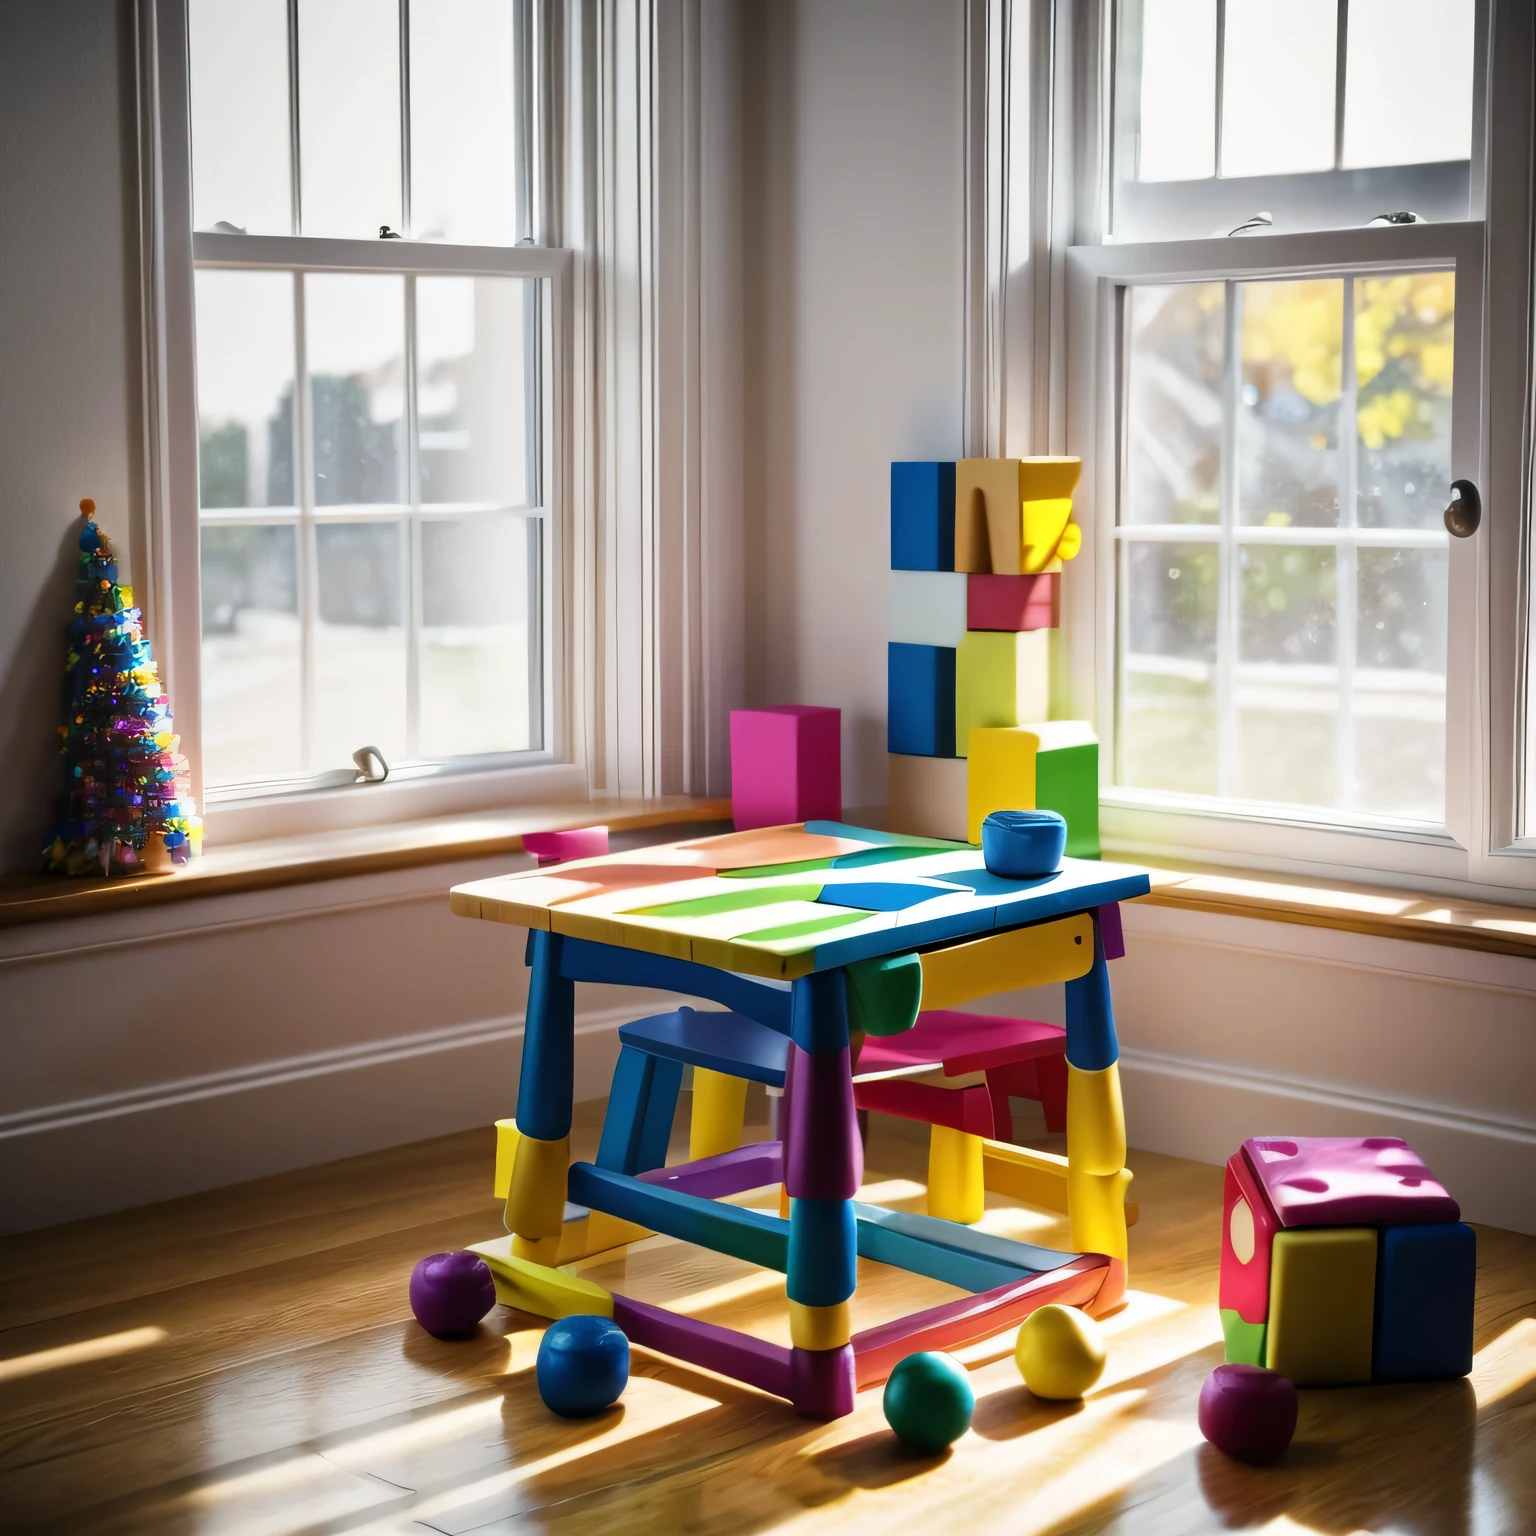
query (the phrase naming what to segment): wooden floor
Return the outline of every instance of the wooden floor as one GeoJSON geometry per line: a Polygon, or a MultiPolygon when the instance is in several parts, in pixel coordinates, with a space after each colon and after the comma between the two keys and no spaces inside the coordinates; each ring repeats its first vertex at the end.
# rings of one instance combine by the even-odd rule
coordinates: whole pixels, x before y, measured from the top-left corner
{"type": "MultiPolygon", "coordinates": [[[[1465,1383],[1304,1392],[1298,1437],[1280,1467],[1262,1471],[1233,1464],[1201,1441],[1194,1419],[1198,1386],[1221,1355],[1215,1301],[1221,1170],[1133,1152],[1142,1222],[1133,1232],[1130,1305],[1107,1325],[1111,1362],[1102,1383],[1081,1406],[1045,1405],[1024,1390],[1011,1359],[1012,1333],[966,1353],[978,1399],[973,1430],[944,1458],[904,1456],[884,1427],[878,1390],[863,1393],[854,1416],[829,1425],[798,1420],[784,1403],[639,1351],[623,1403],[594,1421],[567,1423],[542,1409],[532,1381],[539,1323],[498,1307],[470,1342],[436,1342],[410,1320],[405,1283],[416,1258],[500,1232],[500,1212],[488,1196],[490,1132],[434,1141],[0,1243],[0,1529],[15,1530],[283,1533],[767,1531],[978,1532],[1536,1532],[1536,1240],[1480,1229],[1475,1372],[1465,1383]]],[[[590,1271],[636,1295],[785,1340],[781,1277],[658,1238],[590,1271]]],[[[864,1199],[921,1210],[921,1150],[876,1128],[864,1199]]],[[[945,1287],[863,1263],[855,1319],[859,1327],[951,1293],[945,1287]]],[[[988,1228],[1065,1247],[1057,1221],[999,1201],[988,1228]]]]}

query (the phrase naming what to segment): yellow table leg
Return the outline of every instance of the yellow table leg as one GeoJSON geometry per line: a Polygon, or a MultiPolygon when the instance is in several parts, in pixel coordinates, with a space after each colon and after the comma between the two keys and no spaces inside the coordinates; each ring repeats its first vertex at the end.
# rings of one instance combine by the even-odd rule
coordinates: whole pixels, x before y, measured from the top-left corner
{"type": "Polygon", "coordinates": [[[928,1214],[963,1224],[975,1224],[984,1214],[983,1138],[947,1126],[933,1125],[930,1131],[928,1186],[928,1214]]]}
{"type": "Polygon", "coordinates": [[[701,1067],[694,1067],[693,1095],[689,1151],[690,1160],[697,1160],[735,1150],[741,1146],[744,1127],[747,1080],[701,1067]]]}

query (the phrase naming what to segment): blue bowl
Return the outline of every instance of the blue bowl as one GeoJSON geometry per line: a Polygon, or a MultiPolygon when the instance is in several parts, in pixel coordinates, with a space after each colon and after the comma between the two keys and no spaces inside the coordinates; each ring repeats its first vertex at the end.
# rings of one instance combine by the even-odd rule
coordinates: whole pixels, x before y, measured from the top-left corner
{"type": "Polygon", "coordinates": [[[985,866],[990,873],[1003,878],[1022,879],[1038,878],[1056,873],[1060,869],[1066,842],[1067,826],[1063,817],[1051,810],[1007,810],[990,813],[982,822],[981,843],[985,866]]]}

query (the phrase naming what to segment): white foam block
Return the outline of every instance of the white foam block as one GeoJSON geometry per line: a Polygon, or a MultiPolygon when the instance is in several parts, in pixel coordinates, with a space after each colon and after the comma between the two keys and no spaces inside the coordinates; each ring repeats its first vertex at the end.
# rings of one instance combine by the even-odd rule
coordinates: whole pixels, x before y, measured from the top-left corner
{"type": "Polygon", "coordinates": [[[894,642],[954,648],[961,643],[967,628],[967,575],[960,572],[893,570],[889,572],[888,601],[888,639],[894,642]]]}
{"type": "Polygon", "coordinates": [[[887,820],[891,831],[966,842],[968,821],[968,768],[967,759],[888,754],[889,771],[887,820]]]}

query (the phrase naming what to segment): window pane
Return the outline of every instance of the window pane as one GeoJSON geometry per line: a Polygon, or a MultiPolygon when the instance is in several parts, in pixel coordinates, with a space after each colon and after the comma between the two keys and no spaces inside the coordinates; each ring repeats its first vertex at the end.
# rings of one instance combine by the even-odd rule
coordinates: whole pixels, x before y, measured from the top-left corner
{"type": "Polygon", "coordinates": [[[1335,734],[1339,702],[1336,668],[1336,556],[1328,548],[1247,546],[1240,549],[1240,641],[1236,681],[1237,761],[1233,792],[1242,798],[1325,806],[1336,804],[1335,734]]]}
{"type": "Polygon", "coordinates": [[[1357,517],[1362,527],[1441,528],[1451,481],[1451,400],[1454,353],[1454,274],[1449,272],[1360,279],[1355,284],[1355,333],[1359,431],[1357,517]]]}
{"type": "Polygon", "coordinates": [[[201,535],[202,669],[202,744],[205,784],[220,786],[292,774],[300,771],[300,635],[296,528],[289,526],[204,526],[201,535]]]}
{"type": "Polygon", "coordinates": [[[1218,548],[1216,543],[1130,543],[1124,552],[1126,642],[1122,665],[1119,735],[1121,783],[1138,787],[1201,794],[1217,793],[1218,734],[1215,684],[1218,548]]]}
{"type": "Polygon", "coordinates": [[[1221,176],[1242,177],[1330,169],[1334,163],[1337,0],[1286,0],[1282,6],[1271,0],[1226,0],[1221,176]]]}
{"type": "Polygon", "coordinates": [[[224,221],[250,233],[291,234],[287,9],[285,0],[191,0],[188,13],[193,161],[193,222],[196,229],[207,230],[224,221]]]}
{"type": "Polygon", "coordinates": [[[417,361],[421,496],[425,503],[481,502],[501,506],[525,505],[528,498],[524,326],[526,285],[521,279],[424,277],[417,282],[417,361]]]}
{"type": "Polygon", "coordinates": [[[377,746],[392,764],[406,758],[406,611],[402,524],[396,523],[323,524],[315,528],[319,617],[314,640],[315,689],[313,770],[347,766],[355,750],[365,745],[377,746]]]}
{"type": "Polygon", "coordinates": [[[1474,0],[1351,0],[1348,17],[1343,163],[1347,168],[1468,159],[1471,151],[1473,90],[1474,0]]]}
{"type": "Polygon", "coordinates": [[[1364,549],[1358,553],[1357,656],[1352,705],[1356,747],[1355,803],[1386,814],[1438,822],[1444,819],[1445,695],[1447,629],[1448,551],[1441,549],[1364,549]]]}
{"type": "Polygon", "coordinates": [[[1137,176],[1143,182],[1204,178],[1215,174],[1216,70],[1216,0],[1143,0],[1137,176]]]}
{"type": "Polygon", "coordinates": [[[409,10],[412,186],[412,227],[416,237],[465,243],[512,244],[516,239],[513,7],[504,0],[413,0],[409,10]]]}
{"type": "Polygon", "coordinates": [[[307,235],[376,238],[381,225],[401,229],[399,19],[397,0],[299,0],[299,52],[301,195],[303,232],[307,235]]]}
{"type": "Polygon", "coordinates": [[[1253,526],[1334,526],[1339,518],[1338,432],[1343,348],[1343,285],[1341,279],[1240,284],[1242,385],[1237,430],[1239,458],[1239,521],[1253,526]]]}
{"type": "Polygon", "coordinates": [[[523,750],[536,743],[530,731],[529,665],[530,661],[530,579],[537,580],[537,524],[518,515],[494,514],[475,518],[423,521],[420,531],[422,607],[420,753],[428,757],[523,750]]]}
{"type": "Polygon", "coordinates": [[[315,503],[322,506],[397,503],[404,501],[404,278],[394,275],[310,273],[305,276],[306,350],[313,414],[315,503]]]}
{"type": "Polygon", "coordinates": [[[195,276],[200,500],[202,508],[290,507],[295,505],[293,438],[294,349],[293,276],[283,273],[201,269],[195,276]]]}
{"type": "Polygon", "coordinates": [[[1224,353],[1224,287],[1223,283],[1133,287],[1127,294],[1127,322],[1130,333],[1127,470],[1130,490],[1121,520],[1137,524],[1216,523],[1219,519],[1219,474],[1222,414],[1221,393],[1224,353]]]}

